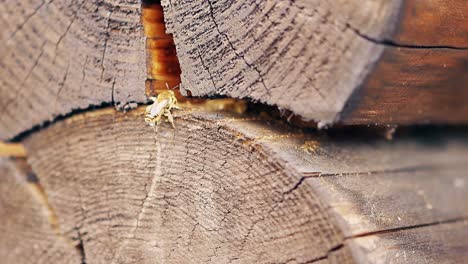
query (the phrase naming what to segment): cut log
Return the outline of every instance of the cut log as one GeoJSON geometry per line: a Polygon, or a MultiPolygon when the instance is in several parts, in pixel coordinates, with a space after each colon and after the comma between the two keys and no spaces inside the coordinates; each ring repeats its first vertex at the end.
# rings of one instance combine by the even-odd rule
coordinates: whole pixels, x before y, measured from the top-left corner
{"type": "Polygon", "coordinates": [[[77,247],[79,244],[78,239],[70,240],[60,233],[54,220],[54,216],[42,194],[41,187],[35,182],[34,175],[31,175],[25,161],[19,160],[9,160],[5,158],[0,158],[0,258],[2,263],[83,263],[81,253],[77,247]]]}
{"type": "MultiPolygon", "coordinates": [[[[141,18],[140,1],[100,0],[90,2],[57,0],[34,3],[7,1],[0,6],[1,20],[0,39],[4,47],[0,51],[0,140],[6,140],[56,117],[68,114],[74,110],[104,104],[124,107],[129,103],[146,101],[143,84],[145,79],[148,96],[167,85],[172,88],[178,84],[182,72],[183,92],[196,96],[221,95],[251,99],[289,110],[307,120],[314,120],[322,123],[365,124],[465,123],[468,119],[467,94],[468,23],[467,19],[468,5],[464,0],[427,0],[423,5],[414,0],[383,1],[252,1],[162,1],[169,33],[173,33],[181,65],[180,70],[171,35],[165,33],[160,6],[141,18]],[[144,61],[147,49],[148,64],[144,61]],[[148,26],[144,31],[141,21],[148,26]]],[[[144,6],[156,7],[158,2],[147,0],[144,6]]]]}
{"type": "Polygon", "coordinates": [[[141,109],[122,114],[110,108],[70,117],[34,134],[25,140],[29,162],[45,190],[51,207],[56,213],[62,232],[72,238],[81,235],[87,263],[189,263],[355,263],[419,263],[426,262],[447,263],[468,258],[468,245],[465,238],[468,233],[468,202],[467,181],[468,141],[464,135],[453,132],[410,133],[398,136],[392,141],[376,138],[348,139],[341,137],[312,134],[289,128],[276,121],[253,116],[209,112],[201,110],[184,110],[176,113],[176,131],[167,124],[153,128],[144,123],[141,109]]]}
{"type": "Polygon", "coordinates": [[[196,96],[219,94],[239,98],[245,97],[290,110],[308,120],[314,120],[325,124],[335,122],[346,124],[375,124],[456,123],[468,123],[468,93],[466,88],[468,65],[468,2],[464,0],[441,1],[431,0],[421,3],[414,0],[380,1],[304,1],[253,0],[245,1],[178,1],[162,0],[168,31],[173,34],[181,64],[183,89],[196,96]]]}
{"type": "Polygon", "coordinates": [[[143,102],[146,98],[144,94],[145,67],[145,48],[143,30],[141,24],[140,0],[76,1],[60,0],[28,1],[2,1],[0,8],[0,40],[2,44],[0,51],[0,140],[5,140],[55,117],[68,114],[73,110],[86,108],[92,105],[111,104],[122,105],[134,101],[143,102]]]}
{"type": "MultiPolygon", "coordinates": [[[[183,81],[183,92],[197,96],[220,95],[253,99],[291,111],[299,116],[326,124],[371,124],[464,123],[468,121],[468,91],[464,87],[468,77],[467,1],[428,0],[423,7],[414,0],[386,1],[227,1],[163,1],[169,33],[165,31],[161,7],[154,1],[144,1],[142,12],[139,1],[134,0],[46,1],[40,3],[8,2],[0,4],[1,20],[0,39],[6,48],[0,51],[0,139],[7,139],[29,130],[16,139],[25,144],[30,169],[24,161],[0,158],[0,260],[10,263],[388,263],[463,262],[468,256],[468,174],[468,137],[456,131],[406,132],[392,141],[369,137],[346,137],[322,132],[301,130],[272,119],[266,114],[235,114],[246,110],[246,102],[226,99],[220,101],[186,100],[182,111],[176,112],[176,130],[165,124],[150,128],[144,121],[142,108],[122,114],[111,107],[79,114],[75,110],[145,101],[144,80],[147,96],[183,81]],[[30,129],[54,118],[52,122],[31,133],[30,129]]],[[[0,155],[26,155],[21,145],[0,145],[0,155]]]]}

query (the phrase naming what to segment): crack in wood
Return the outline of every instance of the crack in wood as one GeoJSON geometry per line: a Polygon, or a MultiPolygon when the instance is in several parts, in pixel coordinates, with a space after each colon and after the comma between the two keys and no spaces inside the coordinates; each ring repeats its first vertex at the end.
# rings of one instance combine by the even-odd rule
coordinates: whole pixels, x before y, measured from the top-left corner
{"type": "Polygon", "coordinates": [[[203,68],[208,72],[210,78],[212,83],[215,90],[217,90],[217,88],[216,84],[214,80],[214,78],[209,68],[206,66],[201,53],[199,50],[197,50],[199,57],[201,63],[203,68]]]}
{"type": "Polygon", "coordinates": [[[216,21],[214,14],[214,9],[211,0],[206,0],[209,6],[210,14],[210,16],[212,20],[216,30],[220,35],[224,37],[235,55],[245,63],[246,65],[257,73],[259,77],[259,80],[265,90],[266,94],[269,96],[271,96],[270,90],[267,87],[264,80],[261,72],[253,63],[249,63],[242,54],[238,53],[233,44],[229,38],[227,34],[221,31],[217,22],[216,21]]]}
{"type": "Polygon", "coordinates": [[[84,241],[83,241],[81,233],[79,229],[78,228],[76,229],[77,235],[77,239],[78,243],[75,248],[78,252],[81,258],[81,264],[87,264],[86,257],[86,253],[84,245],[84,241]]]}
{"type": "Polygon", "coordinates": [[[37,201],[41,206],[49,224],[57,237],[64,240],[68,244],[76,250],[81,257],[81,263],[86,264],[86,253],[85,253],[81,231],[77,227],[75,230],[77,233],[77,238],[78,244],[75,243],[75,239],[70,238],[68,234],[61,229],[57,213],[51,203],[50,203],[48,195],[45,189],[41,184],[40,180],[37,174],[36,174],[28,163],[27,160],[22,158],[23,159],[16,159],[18,165],[25,174],[28,189],[30,192],[33,199],[37,201]]]}
{"type": "Polygon", "coordinates": [[[55,45],[55,50],[54,57],[52,61],[55,65],[56,58],[57,56],[57,52],[62,41],[68,33],[70,31],[71,27],[77,18],[78,16],[78,10],[80,10],[83,6],[85,2],[86,1],[82,1],[77,9],[73,11],[73,16],[70,23],[68,25],[65,30],[63,34],[60,35],[58,40],[55,45]]]}
{"type": "Polygon", "coordinates": [[[54,0],[47,2],[44,0],[33,10],[33,12],[29,15],[28,15],[22,23],[17,26],[17,27],[12,33],[8,39],[9,40],[15,37],[16,34],[28,23],[31,18],[35,16],[40,9],[44,6],[46,6],[52,2],[54,0]]]}
{"type": "Polygon", "coordinates": [[[332,173],[310,172],[302,172],[301,175],[302,175],[296,183],[291,188],[284,192],[284,194],[289,194],[296,190],[304,183],[306,179],[314,178],[333,177],[359,176],[366,176],[386,174],[412,173],[424,171],[430,171],[438,168],[442,168],[446,167],[451,168],[458,165],[465,165],[461,163],[453,163],[451,164],[443,164],[423,165],[407,167],[389,170],[378,170],[359,172],[350,172],[332,173]]]}
{"type": "Polygon", "coordinates": [[[60,95],[62,91],[65,86],[65,82],[66,83],[69,71],[70,63],[68,63],[66,67],[65,73],[63,78],[61,82],[59,82],[59,88],[56,94],[56,97],[54,105],[54,112],[56,112],[58,101],[59,103],[60,95]]]}
{"type": "Polygon", "coordinates": [[[419,45],[399,43],[392,40],[383,38],[384,39],[379,39],[368,35],[362,32],[358,29],[354,27],[349,23],[346,23],[346,27],[350,29],[358,36],[368,41],[378,45],[381,45],[389,47],[399,48],[418,49],[439,49],[462,50],[468,50],[468,47],[462,47],[464,46],[458,47],[459,46],[441,45],[419,45]]]}
{"type": "Polygon", "coordinates": [[[100,79],[102,82],[105,69],[104,62],[108,46],[108,42],[110,38],[110,34],[109,29],[110,31],[110,26],[112,11],[108,11],[108,13],[105,31],[104,47],[101,59],[101,72],[100,79]]]}
{"type": "MultiPolygon", "coordinates": [[[[415,225],[406,226],[394,228],[375,231],[362,233],[351,236],[345,237],[343,241],[337,245],[333,247],[324,255],[301,263],[307,264],[308,263],[315,263],[329,258],[330,255],[342,249],[346,246],[347,242],[354,239],[359,238],[371,236],[377,236],[383,234],[393,233],[398,232],[415,229],[433,226],[441,225],[450,224],[468,221],[468,217],[459,217],[457,218],[445,220],[415,225]]],[[[287,260],[290,261],[292,260],[287,260]]]]}
{"type": "Polygon", "coordinates": [[[114,78],[112,83],[111,92],[111,103],[114,107],[115,105],[115,99],[114,95],[115,89],[116,79],[114,78]]]}
{"type": "Polygon", "coordinates": [[[305,262],[301,262],[304,264],[309,264],[321,261],[322,260],[328,259],[330,256],[332,254],[340,250],[344,247],[344,244],[341,243],[337,245],[328,250],[324,256],[312,259],[305,262]]]}
{"type": "Polygon", "coordinates": [[[438,221],[413,225],[399,227],[387,229],[373,231],[356,234],[348,237],[345,237],[345,240],[370,236],[372,236],[390,233],[398,232],[407,230],[427,227],[440,225],[457,223],[462,222],[468,221],[468,216],[462,216],[456,218],[438,221]]]}
{"type": "Polygon", "coordinates": [[[41,46],[40,51],[40,52],[34,61],[33,65],[32,66],[28,71],[24,78],[20,84],[18,89],[16,89],[15,96],[15,97],[8,100],[4,105],[2,109],[2,112],[8,112],[9,106],[13,103],[18,101],[19,96],[23,89],[27,80],[28,80],[32,73],[39,63],[40,60],[44,53],[44,48],[47,42],[48,41],[44,41],[41,46]]]}
{"type": "MultiPolygon", "coordinates": [[[[28,129],[22,132],[7,140],[9,142],[20,142],[29,136],[42,130],[47,128],[68,118],[76,115],[90,112],[101,109],[107,108],[112,106],[112,102],[104,101],[97,105],[95,104],[91,104],[86,107],[82,108],[73,109],[73,110],[65,114],[58,115],[51,120],[47,120],[28,129]]],[[[140,105],[144,103],[138,103],[140,105]]]]}

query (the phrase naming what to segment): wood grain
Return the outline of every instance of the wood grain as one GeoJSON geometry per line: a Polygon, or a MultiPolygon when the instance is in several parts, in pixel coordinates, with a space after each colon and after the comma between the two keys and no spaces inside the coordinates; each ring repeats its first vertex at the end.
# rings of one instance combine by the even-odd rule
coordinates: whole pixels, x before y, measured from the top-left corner
{"type": "Polygon", "coordinates": [[[339,236],[327,220],[320,205],[312,198],[302,199],[313,194],[300,192],[284,199],[282,190],[295,183],[275,164],[265,160],[266,154],[252,146],[243,146],[245,140],[233,132],[199,118],[188,115],[177,117],[177,130],[163,126],[155,130],[143,122],[142,112],[121,114],[109,109],[75,117],[52,127],[47,132],[34,134],[27,142],[30,162],[45,188],[49,193],[49,200],[56,210],[62,229],[68,234],[72,235],[77,232],[83,234],[84,250],[88,259],[98,262],[124,263],[128,262],[151,263],[156,259],[166,262],[182,263],[191,261],[221,263],[232,262],[268,262],[296,258],[300,261],[319,258],[336,245],[339,236]],[[51,156],[63,151],[68,152],[64,157],[55,159],[51,156]],[[272,253],[282,251],[282,257],[272,253]],[[310,220],[316,225],[307,225],[310,220]]]}
{"type": "Polygon", "coordinates": [[[300,1],[288,2],[272,0],[266,1],[199,1],[162,1],[165,13],[166,26],[169,33],[173,34],[181,66],[182,91],[190,91],[193,96],[211,95],[215,94],[239,98],[245,97],[292,111],[306,118],[327,122],[332,122],[341,110],[352,91],[360,83],[379,56],[384,48],[357,35],[350,24],[379,36],[392,31],[393,22],[400,6],[400,1],[359,1],[359,9],[355,2],[300,1]]]}
{"type": "Polygon", "coordinates": [[[81,253],[75,247],[78,243],[77,239],[71,240],[65,239],[55,228],[50,222],[48,216],[48,210],[39,197],[36,191],[38,183],[29,181],[30,176],[25,161],[0,158],[0,231],[2,235],[0,237],[0,256],[2,263],[81,263],[81,253]]]}
{"type": "Polygon", "coordinates": [[[365,263],[370,258],[376,261],[372,263],[462,263],[466,261],[466,253],[468,249],[465,241],[468,234],[468,222],[466,220],[457,222],[437,224],[392,232],[386,232],[373,236],[369,236],[357,238],[350,241],[349,245],[355,253],[356,260],[365,263]]]}
{"type": "Polygon", "coordinates": [[[466,12],[468,3],[462,0],[427,0],[423,6],[415,0],[383,1],[299,1],[287,2],[274,0],[262,1],[162,1],[167,23],[166,33],[160,7],[146,1],[142,9],[139,1],[60,1],[27,2],[7,1],[0,7],[1,18],[0,40],[3,46],[0,52],[0,140],[8,140],[27,130],[74,111],[104,105],[114,105],[120,108],[126,108],[146,101],[144,81],[146,80],[146,95],[153,95],[161,88],[176,86],[182,77],[182,92],[187,95],[202,96],[225,96],[250,99],[291,111],[305,120],[318,122],[320,126],[336,122],[344,124],[382,124],[467,123],[465,83],[468,41],[466,12]],[[172,41],[170,32],[174,34],[178,57],[172,41]],[[417,105],[413,111],[408,107],[412,105],[417,105]],[[180,59],[182,69],[176,63],[180,59]]]}
{"type": "Polygon", "coordinates": [[[88,259],[98,262],[126,262],[153,263],[155,258],[170,264],[193,261],[210,263],[239,262],[295,262],[350,263],[361,260],[371,264],[400,255],[399,260],[414,263],[430,259],[445,262],[466,257],[466,251],[457,249],[467,247],[462,235],[466,230],[465,220],[468,216],[466,174],[468,143],[465,133],[451,132],[410,133],[398,136],[392,142],[379,138],[346,138],[323,134],[310,134],[261,117],[187,109],[176,113],[177,131],[166,125],[151,129],[143,122],[142,109],[124,114],[107,109],[71,117],[31,136],[26,141],[30,162],[48,195],[51,206],[55,208],[61,229],[70,236],[78,232],[83,236],[83,249],[88,259]],[[415,246],[411,241],[419,241],[422,246],[415,246]]]}
{"type": "Polygon", "coordinates": [[[46,0],[42,1],[17,1],[7,0],[0,5],[0,45],[0,140],[5,140],[57,116],[67,114],[73,110],[86,108],[91,105],[112,104],[120,106],[133,101],[144,102],[145,58],[145,48],[143,32],[140,20],[140,1],[133,0],[91,1],[46,0]]]}
{"type": "Polygon", "coordinates": [[[217,94],[240,98],[248,98],[289,110],[304,119],[316,121],[321,126],[332,123],[349,124],[376,124],[381,125],[439,123],[445,124],[468,123],[466,84],[468,49],[468,19],[465,15],[468,11],[468,4],[462,0],[441,1],[429,0],[422,4],[415,0],[397,1],[346,1],[330,3],[326,1],[245,1],[241,3],[227,0],[214,2],[206,1],[163,1],[168,31],[173,32],[182,69],[182,87],[193,95],[202,96],[217,94]]]}
{"type": "Polygon", "coordinates": [[[468,19],[466,15],[468,12],[468,2],[461,0],[426,0],[423,4],[417,0],[406,0],[403,5],[400,23],[392,40],[398,43],[405,45],[450,47],[457,48],[468,48],[468,19]]]}
{"type": "Polygon", "coordinates": [[[448,124],[468,123],[468,50],[457,50],[440,48],[424,49],[396,48],[387,48],[377,65],[373,74],[369,76],[364,83],[350,98],[339,119],[342,124],[401,124],[405,125],[431,123],[448,124]]]}

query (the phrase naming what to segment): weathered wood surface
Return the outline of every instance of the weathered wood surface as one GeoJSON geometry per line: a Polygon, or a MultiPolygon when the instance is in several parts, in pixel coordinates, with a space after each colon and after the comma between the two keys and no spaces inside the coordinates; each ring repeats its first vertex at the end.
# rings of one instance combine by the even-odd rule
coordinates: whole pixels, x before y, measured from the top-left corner
{"type": "Polygon", "coordinates": [[[57,116],[67,114],[75,109],[86,108],[91,105],[112,104],[122,105],[134,101],[144,101],[145,59],[145,48],[143,31],[140,20],[140,1],[134,0],[88,1],[50,0],[38,1],[24,1],[7,0],[0,3],[0,140],[5,140],[57,116]]]}
{"type": "Polygon", "coordinates": [[[188,263],[285,263],[388,263],[418,263],[425,262],[450,263],[468,257],[467,229],[468,203],[467,180],[468,140],[463,133],[436,132],[401,135],[390,141],[379,138],[348,139],[324,134],[309,134],[260,117],[197,111],[181,111],[176,114],[177,131],[167,124],[153,129],[144,123],[141,109],[122,114],[110,108],[74,116],[30,136],[25,142],[29,154],[28,160],[46,192],[50,206],[56,213],[61,232],[71,239],[80,235],[87,263],[188,263]]]}
{"type": "Polygon", "coordinates": [[[464,220],[459,222],[449,223],[434,223],[434,225],[425,226],[404,230],[397,230],[369,236],[358,237],[351,240],[349,245],[353,252],[357,252],[354,257],[358,263],[369,263],[369,259],[373,259],[372,263],[465,263],[468,248],[466,242],[466,238],[468,234],[468,222],[464,220]]]}
{"type": "Polygon", "coordinates": [[[53,223],[53,217],[42,196],[40,189],[35,182],[31,182],[28,169],[25,165],[25,161],[15,161],[4,158],[0,158],[0,258],[2,263],[81,263],[81,257],[80,252],[75,248],[79,243],[76,238],[74,240],[70,240],[58,233],[53,223]]]}
{"type": "Polygon", "coordinates": [[[351,124],[468,123],[468,117],[466,79],[468,68],[468,2],[463,0],[440,1],[432,0],[421,2],[415,0],[397,1],[279,1],[275,0],[263,1],[175,1],[163,0],[168,31],[173,34],[182,68],[182,87],[197,96],[216,94],[242,98],[246,97],[289,110],[309,120],[319,121],[323,124],[334,122],[351,124]]]}
{"type": "MultiPolygon", "coordinates": [[[[323,124],[333,122],[358,124],[466,123],[468,118],[466,86],[468,47],[468,3],[463,0],[429,0],[421,4],[414,0],[386,1],[253,1],[163,1],[169,32],[174,34],[182,68],[183,91],[197,96],[218,94],[242,98],[246,97],[290,110],[308,120],[312,119],[323,124]]],[[[55,117],[94,105],[114,104],[122,107],[128,103],[145,101],[143,81],[147,80],[145,93],[150,94],[168,83],[170,87],[178,85],[180,71],[170,35],[162,32],[164,28],[161,16],[141,18],[140,1],[123,1],[119,0],[83,2],[61,0],[32,3],[21,1],[6,1],[1,4],[0,55],[0,140],[10,139],[20,133],[55,117]],[[150,26],[145,31],[148,38],[146,45],[142,22],[150,26]]]]}

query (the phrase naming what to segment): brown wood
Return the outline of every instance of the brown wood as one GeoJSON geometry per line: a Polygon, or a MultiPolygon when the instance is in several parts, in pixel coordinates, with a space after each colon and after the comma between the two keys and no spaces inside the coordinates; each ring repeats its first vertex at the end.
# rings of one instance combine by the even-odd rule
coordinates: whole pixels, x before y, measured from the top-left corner
{"type": "MultiPolygon", "coordinates": [[[[180,83],[180,67],[176,52],[176,48],[171,35],[166,33],[163,11],[161,5],[155,1],[147,1],[142,4],[142,22],[146,38],[147,68],[146,93],[147,96],[156,96],[158,91],[172,89],[177,92],[179,89],[175,89],[180,83]]],[[[180,95],[178,99],[182,99],[180,95]]]]}
{"type": "Polygon", "coordinates": [[[241,98],[246,97],[289,110],[307,120],[315,120],[321,125],[337,122],[343,124],[410,124],[433,123],[468,123],[468,116],[466,86],[468,47],[468,2],[461,0],[442,1],[432,0],[421,3],[415,0],[397,1],[346,1],[329,3],[325,1],[302,1],[286,2],[273,0],[265,1],[167,1],[163,1],[168,30],[174,35],[182,70],[182,88],[198,96],[217,94],[241,98]]]}
{"type": "Polygon", "coordinates": [[[416,132],[397,136],[392,142],[381,138],[348,138],[304,133],[275,121],[259,117],[207,111],[200,109],[175,112],[177,131],[166,124],[152,129],[144,123],[141,109],[124,114],[108,109],[73,116],[29,137],[25,142],[29,154],[28,159],[48,195],[50,204],[56,213],[62,232],[71,238],[82,234],[83,250],[88,262],[125,262],[154,263],[155,259],[168,263],[201,262],[215,263],[238,262],[269,263],[273,262],[346,263],[379,263],[391,259],[398,263],[420,263],[425,260],[446,263],[467,257],[465,234],[467,229],[468,205],[466,168],[468,153],[468,142],[463,133],[435,132],[420,134],[416,132]]]}
{"type": "Polygon", "coordinates": [[[459,0],[426,0],[423,4],[417,0],[406,0],[403,5],[401,15],[400,23],[392,39],[395,42],[404,45],[451,47],[468,49],[468,25],[466,15],[468,11],[468,2],[459,0]]]}
{"type": "Polygon", "coordinates": [[[369,76],[361,88],[357,89],[350,98],[339,119],[342,124],[401,124],[444,123],[448,124],[467,123],[468,119],[468,50],[458,50],[437,48],[433,49],[422,49],[400,48],[395,47],[386,49],[381,59],[377,64],[373,74],[369,76]]]}

